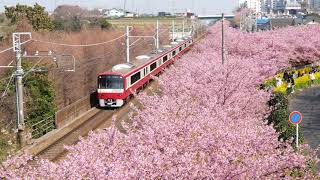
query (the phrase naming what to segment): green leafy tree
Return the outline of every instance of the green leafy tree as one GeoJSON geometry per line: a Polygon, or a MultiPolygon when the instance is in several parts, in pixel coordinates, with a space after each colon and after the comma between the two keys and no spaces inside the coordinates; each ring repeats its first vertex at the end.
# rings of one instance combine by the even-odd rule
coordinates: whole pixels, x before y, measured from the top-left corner
{"type": "Polygon", "coordinates": [[[78,16],[74,16],[72,17],[71,26],[71,31],[81,31],[82,25],[81,24],[80,17],[78,16]]]}
{"type": "MultiPolygon", "coordinates": [[[[54,120],[54,116],[56,111],[56,107],[54,103],[54,96],[55,98],[54,88],[52,82],[48,78],[48,72],[35,72],[25,77],[24,81],[24,85],[26,89],[29,100],[26,104],[27,115],[26,119],[26,123],[32,130],[33,137],[38,138],[55,128],[54,120]],[[42,121],[45,120],[45,122],[42,121]]],[[[27,63],[23,63],[24,69],[30,69],[30,64],[27,63]]]]}
{"type": "Polygon", "coordinates": [[[36,3],[33,7],[18,4],[14,7],[15,6],[9,7],[5,6],[5,14],[7,18],[11,20],[11,23],[15,23],[21,19],[25,17],[27,18],[35,30],[51,30],[55,27],[54,26],[52,19],[48,16],[50,15],[45,11],[45,8],[36,3]]]}
{"type": "Polygon", "coordinates": [[[101,29],[108,29],[112,26],[111,25],[107,20],[106,18],[102,18],[101,20],[100,18],[100,25],[101,29]]]}
{"type": "Polygon", "coordinates": [[[61,31],[65,30],[64,24],[63,20],[57,19],[56,19],[53,21],[54,25],[54,30],[61,31]]]}

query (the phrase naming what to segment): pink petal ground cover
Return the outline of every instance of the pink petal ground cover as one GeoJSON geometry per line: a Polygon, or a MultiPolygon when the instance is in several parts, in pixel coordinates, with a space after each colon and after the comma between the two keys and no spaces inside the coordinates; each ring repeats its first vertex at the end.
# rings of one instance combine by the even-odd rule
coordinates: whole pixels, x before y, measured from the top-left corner
{"type": "MultiPolygon", "coordinates": [[[[143,110],[137,110],[139,115],[131,116],[133,125],[124,125],[127,130],[127,134],[119,133],[114,127],[90,134],[88,138],[67,149],[71,152],[66,159],[57,164],[44,160],[39,161],[39,166],[35,168],[28,167],[25,162],[31,157],[26,155],[11,158],[1,166],[0,176],[10,179],[151,179],[201,179],[205,178],[224,179],[233,179],[272,178],[289,177],[289,173],[294,169],[304,170],[308,157],[295,152],[289,143],[278,141],[278,134],[272,126],[267,125],[265,119],[269,112],[266,102],[270,99],[270,93],[259,89],[258,86],[267,78],[274,75],[280,68],[290,66],[289,62],[315,61],[319,58],[320,40],[320,26],[311,26],[291,27],[270,31],[247,34],[231,28],[226,28],[226,63],[222,66],[220,48],[221,44],[220,24],[218,23],[209,29],[208,35],[195,46],[192,51],[183,57],[156,80],[162,85],[160,93],[150,96],[141,93],[138,97],[144,105],[143,110]]],[[[310,179],[310,173],[302,174],[310,179]]]]}

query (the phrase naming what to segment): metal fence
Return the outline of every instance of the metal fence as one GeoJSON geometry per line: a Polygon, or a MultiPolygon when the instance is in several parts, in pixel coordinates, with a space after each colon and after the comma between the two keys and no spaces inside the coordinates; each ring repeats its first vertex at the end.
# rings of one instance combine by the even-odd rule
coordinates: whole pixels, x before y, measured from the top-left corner
{"type": "Polygon", "coordinates": [[[55,121],[54,116],[52,116],[36,122],[35,123],[30,121],[26,121],[27,125],[32,129],[31,135],[33,139],[35,139],[39,138],[44,135],[50,132],[54,129],[55,129],[55,121]]]}
{"type": "Polygon", "coordinates": [[[55,123],[57,128],[59,128],[69,122],[80,116],[89,110],[98,103],[96,103],[95,93],[91,93],[91,94],[86,96],[71,104],[56,112],[55,119],[55,123]]]}

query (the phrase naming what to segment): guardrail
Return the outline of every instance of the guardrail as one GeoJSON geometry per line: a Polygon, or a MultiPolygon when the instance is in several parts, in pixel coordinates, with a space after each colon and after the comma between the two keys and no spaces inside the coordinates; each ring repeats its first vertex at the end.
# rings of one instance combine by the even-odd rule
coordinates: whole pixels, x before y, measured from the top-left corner
{"type": "Polygon", "coordinates": [[[93,107],[97,106],[96,93],[94,92],[82,98],[71,104],[56,112],[55,116],[55,120],[56,128],[59,128],[78,117],[82,115],[93,107]]]}
{"type": "Polygon", "coordinates": [[[32,132],[32,138],[36,139],[41,137],[42,136],[46,134],[54,129],[55,129],[55,123],[54,116],[52,116],[33,124],[31,124],[32,132]]]}

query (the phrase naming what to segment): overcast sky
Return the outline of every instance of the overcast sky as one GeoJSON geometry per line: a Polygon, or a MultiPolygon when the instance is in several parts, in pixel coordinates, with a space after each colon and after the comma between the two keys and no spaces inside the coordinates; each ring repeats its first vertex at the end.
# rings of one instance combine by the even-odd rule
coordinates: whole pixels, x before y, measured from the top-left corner
{"type": "Polygon", "coordinates": [[[225,13],[230,13],[236,8],[238,4],[238,0],[0,0],[0,12],[4,12],[4,6],[10,6],[14,5],[18,3],[31,5],[37,2],[41,5],[46,7],[47,11],[52,11],[55,6],[65,4],[77,5],[91,9],[94,8],[110,8],[114,7],[119,8],[123,8],[124,4],[124,1],[126,1],[126,8],[132,11],[136,11],[140,13],[155,13],[159,11],[182,12],[188,9],[199,14],[216,14],[224,12],[225,13]]]}

